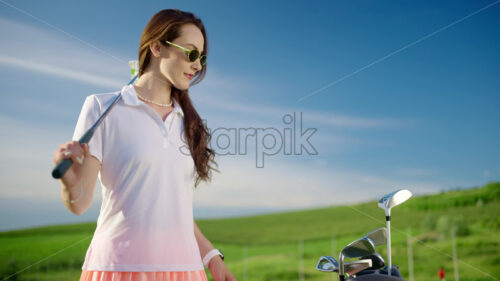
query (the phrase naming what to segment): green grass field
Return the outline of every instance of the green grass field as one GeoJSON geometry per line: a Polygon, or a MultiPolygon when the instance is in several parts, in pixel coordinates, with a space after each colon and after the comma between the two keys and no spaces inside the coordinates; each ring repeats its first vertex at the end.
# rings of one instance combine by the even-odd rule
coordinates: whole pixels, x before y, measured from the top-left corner
{"type": "MultiPolygon", "coordinates": [[[[238,218],[207,220],[197,220],[199,227],[215,246],[224,250],[227,264],[240,281],[253,280],[298,280],[302,271],[305,280],[335,280],[331,274],[316,272],[315,266],[319,256],[337,254],[340,249],[353,240],[376,228],[385,226],[384,213],[374,201],[362,204],[238,218]]],[[[414,280],[424,281],[439,280],[436,273],[441,265],[445,268],[448,281],[453,279],[452,245],[450,233],[451,225],[455,225],[460,280],[498,280],[500,276],[500,183],[491,183],[483,187],[412,198],[392,211],[392,240],[393,264],[399,265],[401,273],[408,280],[407,234],[411,234],[414,265],[414,280]]],[[[4,232],[0,233],[0,280],[78,280],[86,250],[91,240],[96,223],[63,225],[4,232]]],[[[386,258],[386,248],[380,245],[377,250],[386,258]]]]}

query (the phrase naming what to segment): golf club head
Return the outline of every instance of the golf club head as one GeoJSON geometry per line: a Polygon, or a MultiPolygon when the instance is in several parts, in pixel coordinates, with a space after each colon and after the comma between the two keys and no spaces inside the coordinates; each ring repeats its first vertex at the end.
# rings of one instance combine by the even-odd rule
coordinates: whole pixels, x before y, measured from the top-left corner
{"type": "Polygon", "coordinates": [[[336,259],[330,256],[322,256],[319,260],[317,264],[316,268],[318,271],[327,272],[338,272],[338,263],[336,259]]]}
{"type": "Polygon", "coordinates": [[[379,200],[378,205],[381,208],[385,210],[387,216],[391,215],[390,214],[390,210],[394,207],[408,200],[412,195],[412,193],[408,190],[403,189],[399,189],[399,190],[393,192],[386,195],[379,200]]]}
{"type": "Polygon", "coordinates": [[[128,63],[131,70],[131,78],[132,78],[136,75],[138,74],[139,68],[139,62],[136,60],[130,60],[129,63],[128,63]]]}
{"type": "Polygon", "coordinates": [[[342,249],[339,255],[339,276],[344,276],[344,258],[357,258],[362,256],[369,255],[375,253],[375,247],[372,240],[368,238],[364,237],[359,239],[352,242],[342,249]]]}
{"type": "Polygon", "coordinates": [[[357,258],[362,256],[369,255],[375,253],[375,246],[373,242],[370,238],[364,237],[359,239],[352,242],[342,249],[341,254],[344,258],[357,258]]]}
{"type": "Polygon", "coordinates": [[[364,236],[372,240],[375,246],[382,245],[387,243],[387,229],[384,227],[383,227],[372,231],[364,236]]]}
{"type": "Polygon", "coordinates": [[[381,255],[377,253],[375,253],[373,254],[361,257],[361,260],[370,259],[372,262],[372,266],[368,269],[377,269],[381,268],[385,266],[385,262],[381,255]]]}
{"type": "Polygon", "coordinates": [[[364,259],[355,261],[351,262],[348,262],[344,265],[344,269],[345,273],[351,276],[354,275],[359,272],[368,268],[372,267],[372,260],[370,259],[364,259]]]}

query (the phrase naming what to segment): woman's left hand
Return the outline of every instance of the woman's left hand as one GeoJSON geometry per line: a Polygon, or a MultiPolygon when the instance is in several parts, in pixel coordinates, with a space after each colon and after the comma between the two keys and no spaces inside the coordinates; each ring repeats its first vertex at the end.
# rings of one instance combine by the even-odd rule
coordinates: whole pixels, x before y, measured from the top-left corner
{"type": "Polygon", "coordinates": [[[227,267],[223,261],[220,256],[215,256],[215,257],[211,259],[208,265],[208,267],[212,276],[214,280],[215,281],[237,281],[237,280],[230,271],[227,267]]]}

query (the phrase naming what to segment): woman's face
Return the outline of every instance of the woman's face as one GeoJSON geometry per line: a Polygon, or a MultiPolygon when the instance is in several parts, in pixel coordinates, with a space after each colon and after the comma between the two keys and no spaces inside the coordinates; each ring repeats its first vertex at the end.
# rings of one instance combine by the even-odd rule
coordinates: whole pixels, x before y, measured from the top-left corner
{"type": "MultiPolygon", "coordinates": [[[[202,69],[199,57],[195,62],[190,62],[186,54],[183,50],[167,44],[161,44],[161,52],[159,64],[159,69],[162,75],[175,87],[182,90],[188,89],[189,84],[192,79],[187,76],[187,74],[192,76],[202,69]]],[[[188,49],[197,49],[201,54],[204,50],[204,38],[202,33],[196,25],[192,24],[185,24],[180,29],[180,36],[172,41],[171,42],[188,49]]]]}

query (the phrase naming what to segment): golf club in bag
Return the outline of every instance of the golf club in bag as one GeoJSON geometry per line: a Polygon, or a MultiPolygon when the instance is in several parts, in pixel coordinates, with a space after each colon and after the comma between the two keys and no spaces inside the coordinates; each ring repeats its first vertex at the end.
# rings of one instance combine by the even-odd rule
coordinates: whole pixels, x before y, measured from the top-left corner
{"type": "MultiPolygon", "coordinates": [[[[121,91],[118,96],[115,98],[111,104],[98,119],[86,132],[78,141],[81,144],[88,143],[92,137],[97,127],[103,120],[114,105],[118,102],[122,95],[121,91]]],[[[63,160],[57,164],[57,166],[53,169],[52,173],[52,177],[56,179],[62,178],[66,172],[71,166],[74,162],[69,158],[63,160]]],[[[129,85],[133,84],[138,77],[138,61],[129,61],[129,65],[131,69],[132,74],[132,78],[128,84],[129,85]]]]}
{"type": "Polygon", "coordinates": [[[316,270],[324,272],[337,272],[339,275],[339,280],[362,281],[366,280],[377,281],[405,281],[402,278],[397,266],[392,266],[391,260],[390,219],[390,213],[392,208],[408,200],[413,194],[407,190],[398,190],[386,195],[378,202],[378,206],[385,210],[386,218],[387,228],[384,227],[376,229],[370,232],[363,237],[352,242],[341,250],[338,261],[334,258],[329,256],[322,256],[317,263],[316,270]],[[384,268],[385,262],[381,255],[375,252],[375,246],[387,244],[387,254],[388,266],[384,268]],[[344,262],[345,258],[359,258],[359,260],[344,262]],[[347,273],[348,277],[344,277],[347,273]]]}
{"type": "Polygon", "coordinates": [[[388,194],[381,198],[377,205],[384,210],[386,215],[387,235],[387,249],[388,271],[389,276],[392,274],[391,245],[390,219],[391,220],[390,214],[392,208],[401,204],[408,200],[413,194],[408,190],[401,189],[394,192],[388,194]]]}

